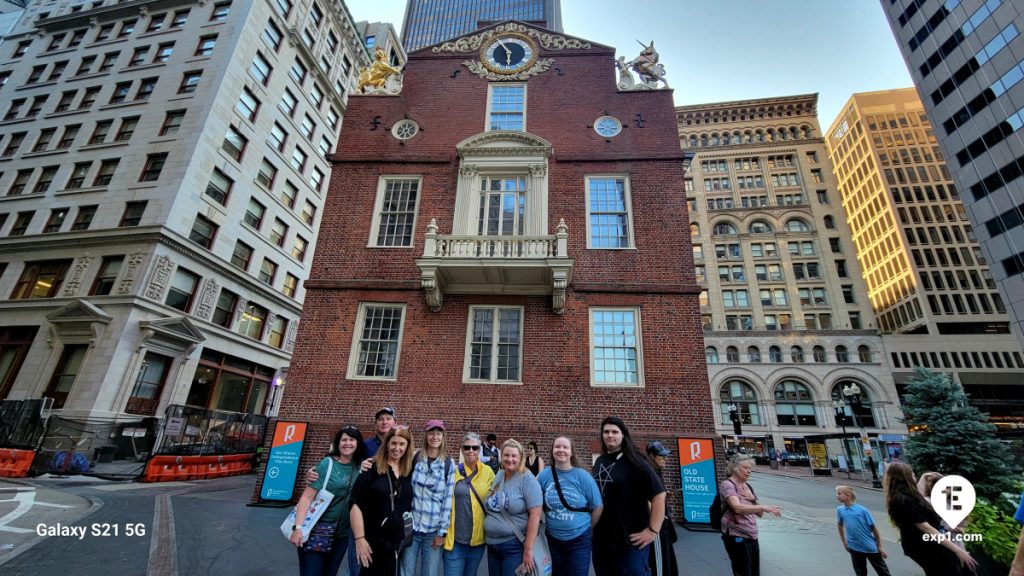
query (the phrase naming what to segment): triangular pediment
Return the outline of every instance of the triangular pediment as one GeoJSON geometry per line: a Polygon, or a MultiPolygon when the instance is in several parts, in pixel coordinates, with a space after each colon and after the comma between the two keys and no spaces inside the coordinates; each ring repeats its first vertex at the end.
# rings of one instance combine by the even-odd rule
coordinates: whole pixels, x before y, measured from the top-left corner
{"type": "Polygon", "coordinates": [[[456,148],[460,157],[482,155],[525,156],[538,157],[536,156],[550,157],[553,153],[553,145],[545,139],[527,132],[517,131],[504,131],[496,130],[476,134],[465,139],[457,144],[456,148]]]}
{"type": "Polygon", "coordinates": [[[525,35],[535,40],[543,50],[566,51],[595,50],[615,52],[613,48],[584,39],[546,29],[542,27],[516,20],[508,20],[476,30],[471,33],[427,47],[410,54],[410,60],[414,55],[425,54],[452,54],[477,52],[486,41],[497,34],[508,33],[517,33],[525,35]]]}
{"type": "Polygon", "coordinates": [[[176,317],[156,320],[140,322],[140,328],[152,330],[166,339],[173,340],[182,340],[197,344],[206,340],[205,336],[189,319],[182,317],[176,317]]]}
{"type": "Polygon", "coordinates": [[[85,300],[80,299],[72,302],[46,315],[47,320],[52,324],[61,324],[87,322],[90,323],[97,322],[105,324],[109,323],[113,318],[101,309],[85,300]]]}

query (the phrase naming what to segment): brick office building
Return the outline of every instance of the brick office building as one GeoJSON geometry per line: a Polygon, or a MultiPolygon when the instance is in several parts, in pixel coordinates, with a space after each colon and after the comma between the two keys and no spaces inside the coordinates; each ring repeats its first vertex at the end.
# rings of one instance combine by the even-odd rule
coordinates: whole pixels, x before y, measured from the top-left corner
{"type": "MultiPolygon", "coordinates": [[[[437,416],[448,422],[450,449],[467,430],[538,441],[545,456],[555,434],[568,432],[577,438],[581,460],[600,450],[598,424],[605,415],[622,415],[638,441],[711,434],[713,424],[683,188],[684,169],[670,90],[617,91],[613,48],[509,21],[409,55],[401,95],[351,97],[338,149],[291,370],[279,417],[311,422],[304,459],[313,461],[342,422],[357,422],[369,436],[373,414],[380,406],[395,406],[400,422],[412,425],[419,440],[422,421],[437,416]]],[[[678,490],[678,474],[669,479],[671,492],[678,490]]]]}

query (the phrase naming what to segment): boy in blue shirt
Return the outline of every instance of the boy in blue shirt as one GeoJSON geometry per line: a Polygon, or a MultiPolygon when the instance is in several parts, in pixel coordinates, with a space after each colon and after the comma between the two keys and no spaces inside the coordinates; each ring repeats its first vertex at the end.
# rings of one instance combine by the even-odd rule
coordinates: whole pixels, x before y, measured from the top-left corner
{"type": "Polygon", "coordinates": [[[867,576],[867,563],[869,561],[878,576],[891,576],[884,558],[888,556],[883,549],[880,535],[870,512],[864,507],[856,503],[856,495],[853,487],[841,485],[836,487],[836,497],[840,504],[836,511],[839,536],[844,547],[850,554],[856,576],[867,576]]]}

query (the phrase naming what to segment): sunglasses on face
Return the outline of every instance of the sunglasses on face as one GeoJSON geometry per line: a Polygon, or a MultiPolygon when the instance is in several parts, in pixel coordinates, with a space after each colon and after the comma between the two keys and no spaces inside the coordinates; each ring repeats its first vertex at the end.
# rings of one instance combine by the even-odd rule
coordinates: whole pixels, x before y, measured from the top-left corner
{"type": "Polygon", "coordinates": [[[463,445],[462,448],[465,451],[477,451],[481,449],[480,445],[463,445]]]}

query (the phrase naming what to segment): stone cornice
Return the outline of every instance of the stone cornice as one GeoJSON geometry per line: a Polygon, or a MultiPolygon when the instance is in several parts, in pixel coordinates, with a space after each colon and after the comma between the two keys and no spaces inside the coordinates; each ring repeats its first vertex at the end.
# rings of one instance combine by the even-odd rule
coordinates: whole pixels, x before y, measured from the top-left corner
{"type": "MultiPolygon", "coordinates": [[[[799,336],[811,335],[824,337],[833,336],[858,336],[881,337],[880,331],[874,330],[856,330],[849,329],[845,330],[758,330],[714,331],[710,331],[706,330],[702,333],[707,337],[727,338],[760,337],[799,336]]],[[[855,350],[851,355],[855,354],[855,350]]]]}
{"type": "Polygon", "coordinates": [[[432,52],[436,54],[447,52],[452,53],[467,53],[476,52],[486,40],[498,34],[512,32],[524,34],[538,42],[546,50],[566,50],[570,49],[581,50],[591,49],[592,45],[588,42],[572,37],[556,34],[541,32],[533,28],[517,22],[508,22],[476,34],[461,37],[432,48],[432,52]]]}
{"type": "MultiPolygon", "coordinates": [[[[684,150],[698,154],[702,154],[701,159],[709,159],[713,157],[704,155],[722,150],[723,158],[728,157],[736,151],[748,150],[760,148],[773,148],[767,152],[774,154],[779,153],[790,152],[797,153],[797,148],[791,148],[795,145],[793,140],[773,142],[763,142],[743,144],[720,145],[703,147],[689,148],[684,146],[684,150]]],[[[817,144],[824,145],[824,138],[820,137],[814,137],[794,141],[800,144],[817,144]]],[[[695,130],[694,132],[708,131],[706,130],[695,130]]]]}
{"type": "Polygon", "coordinates": [[[554,154],[553,146],[550,142],[540,137],[527,132],[515,131],[499,131],[495,130],[476,134],[465,139],[455,145],[460,157],[481,155],[522,156],[535,156],[542,150],[544,156],[550,156],[554,154]],[[503,144],[499,147],[490,147],[495,144],[503,144]]]}

